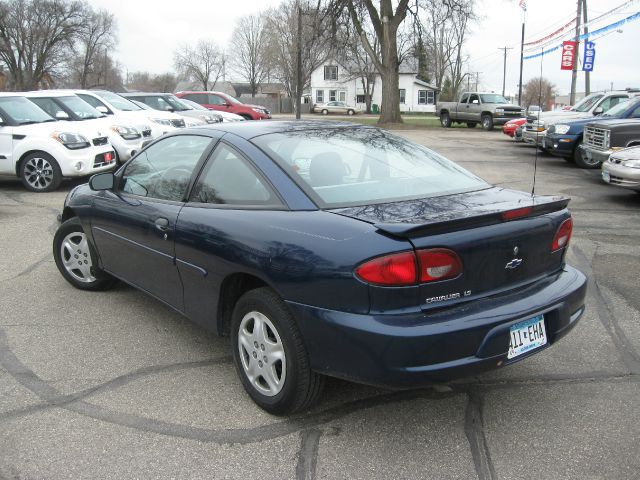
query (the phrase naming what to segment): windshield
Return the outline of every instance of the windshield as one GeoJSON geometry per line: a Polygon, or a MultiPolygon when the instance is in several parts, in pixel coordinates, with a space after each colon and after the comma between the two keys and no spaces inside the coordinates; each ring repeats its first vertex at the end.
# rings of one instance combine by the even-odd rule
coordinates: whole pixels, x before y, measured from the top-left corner
{"type": "Polygon", "coordinates": [[[209,111],[208,109],[197,103],[187,99],[181,98],[180,100],[181,102],[189,107],[194,110],[200,110],[209,111]]]}
{"type": "Polygon", "coordinates": [[[633,101],[629,100],[626,100],[620,103],[619,103],[601,115],[603,117],[616,117],[620,115],[632,105],[633,101]]]}
{"type": "Polygon", "coordinates": [[[24,125],[47,122],[53,122],[55,120],[40,108],[26,98],[24,97],[0,97],[0,109],[11,119],[18,125],[24,125]]]}
{"type": "Polygon", "coordinates": [[[86,120],[100,118],[105,116],[83,100],[76,96],[57,97],[56,100],[62,104],[75,114],[76,117],[81,120],[86,120]]]}
{"type": "Polygon", "coordinates": [[[353,128],[326,128],[319,130],[308,130],[262,135],[251,140],[277,162],[319,206],[332,208],[353,205],[364,205],[435,196],[465,191],[482,189],[490,186],[482,180],[459,166],[428,149],[378,129],[357,127],[353,128]]]}
{"type": "Polygon", "coordinates": [[[601,94],[594,94],[586,97],[581,101],[570,109],[573,111],[582,112],[587,112],[604,96],[601,94]]]}
{"type": "Polygon", "coordinates": [[[108,102],[114,107],[119,110],[126,111],[138,111],[142,109],[131,102],[127,99],[121,96],[114,93],[103,91],[98,92],[94,92],[101,98],[108,102]]]}
{"type": "Polygon", "coordinates": [[[219,95],[222,97],[227,101],[231,103],[242,105],[243,103],[233,97],[232,97],[228,95],[219,95]]]}
{"type": "Polygon", "coordinates": [[[501,95],[495,94],[480,94],[480,96],[482,103],[506,104],[511,103],[501,95]]]}

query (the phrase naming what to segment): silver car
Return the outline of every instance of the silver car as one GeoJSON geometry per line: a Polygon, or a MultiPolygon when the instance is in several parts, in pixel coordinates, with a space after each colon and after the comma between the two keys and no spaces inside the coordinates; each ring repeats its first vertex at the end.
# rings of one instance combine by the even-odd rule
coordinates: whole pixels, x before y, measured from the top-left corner
{"type": "Polygon", "coordinates": [[[602,179],[607,183],[625,188],[634,190],[640,193],[640,146],[637,146],[617,151],[609,156],[607,161],[602,163],[602,179]]]}
{"type": "Polygon", "coordinates": [[[314,104],[312,112],[316,113],[320,113],[326,115],[330,113],[352,115],[359,113],[359,109],[353,106],[349,106],[346,102],[338,101],[330,101],[330,102],[318,104],[314,104]]]}

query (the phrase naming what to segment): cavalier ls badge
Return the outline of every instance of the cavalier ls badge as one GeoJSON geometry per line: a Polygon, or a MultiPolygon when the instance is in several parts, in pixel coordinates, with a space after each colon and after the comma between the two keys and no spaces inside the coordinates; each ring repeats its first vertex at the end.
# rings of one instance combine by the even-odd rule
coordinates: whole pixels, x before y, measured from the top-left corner
{"type": "Polygon", "coordinates": [[[505,269],[510,270],[514,270],[518,268],[523,262],[523,258],[518,258],[519,249],[518,245],[513,248],[513,256],[514,258],[505,265],[505,269]]]}

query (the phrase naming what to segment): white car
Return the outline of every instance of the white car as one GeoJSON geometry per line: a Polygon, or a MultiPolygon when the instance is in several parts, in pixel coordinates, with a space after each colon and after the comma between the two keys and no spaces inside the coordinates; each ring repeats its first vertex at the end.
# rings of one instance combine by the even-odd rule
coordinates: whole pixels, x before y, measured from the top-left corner
{"type": "Polygon", "coordinates": [[[152,128],[151,138],[149,140],[157,138],[164,134],[186,126],[185,121],[179,116],[169,112],[152,111],[144,109],[136,105],[129,100],[115,93],[104,90],[70,90],[99,111],[107,115],[116,115],[126,118],[131,118],[133,122],[136,120],[141,124],[149,124],[152,128]]]}
{"type": "Polygon", "coordinates": [[[113,169],[116,165],[115,152],[109,142],[105,132],[99,131],[94,127],[56,120],[42,110],[21,94],[13,93],[0,93],[0,174],[20,178],[27,189],[36,192],[44,192],[56,190],[64,177],[80,177],[113,169]]]}
{"type": "Polygon", "coordinates": [[[246,121],[245,117],[229,112],[221,111],[217,110],[213,111],[193,101],[184,98],[180,98],[180,102],[193,109],[193,110],[200,111],[213,112],[222,117],[224,123],[225,122],[246,121]]]}
{"type": "Polygon", "coordinates": [[[118,164],[125,162],[141,149],[145,138],[151,139],[151,126],[143,125],[134,126],[132,119],[122,118],[117,115],[107,116],[97,110],[73,93],[50,90],[25,93],[26,97],[56,120],[65,120],[75,122],[83,122],[84,125],[91,126],[105,132],[116,152],[118,164]]]}
{"type": "Polygon", "coordinates": [[[213,124],[222,122],[222,117],[215,112],[207,111],[197,111],[183,103],[179,98],[172,94],[166,93],[156,93],[134,92],[121,94],[126,98],[133,101],[140,106],[140,102],[154,110],[171,112],[181,116],[187,121],[190,119],[195,119],[206,124],[213,124]]]}
{"type": "MultiPolygon", "coordinates": [[[[182,119],[186,127],[195,127],[205,125],[210,123],[200,118],[195,118],[188,116],[179,115],[182,119]]],[[[126,98],[137,106],[145,110],[149,111],[160,112],[160,111],[153,108],[141,101],[136,99],[130,98],[126,98]]]]}

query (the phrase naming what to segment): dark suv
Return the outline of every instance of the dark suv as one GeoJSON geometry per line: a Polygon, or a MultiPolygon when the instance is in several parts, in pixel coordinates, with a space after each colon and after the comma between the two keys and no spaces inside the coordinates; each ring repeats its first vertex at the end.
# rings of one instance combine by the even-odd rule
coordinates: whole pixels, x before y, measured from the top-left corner
{"type": "Polygon", "coordinates": [[[185,91],[174,94],[178,97],[193,101],[211,110],[225,111],[239,115],[248,120],[262,120],[271,118],[271,114],[264,106],[245,104],[232,97],[222,92],[192,91],[185,91]]]}
{"type": "Polygon", "coordinates": [[[611,154],[618,150],[634,146],[640,146],[640,119],[628,118],[626,119],[618,119],[604,120],[587,124],[584,133],[584,140],[581,148],[583,152],[584,162],[589,166],[586,168],[599,168],[603,162],[607,160],[611,154]]]}

